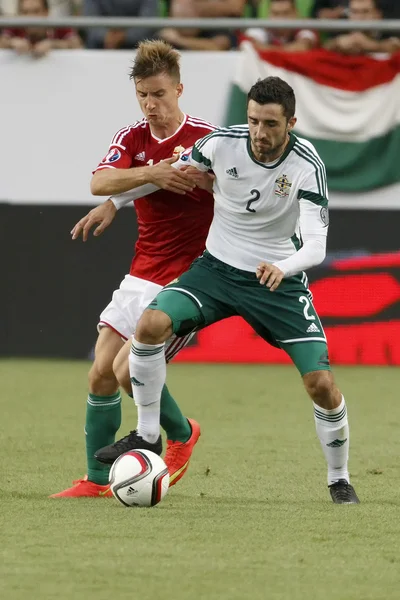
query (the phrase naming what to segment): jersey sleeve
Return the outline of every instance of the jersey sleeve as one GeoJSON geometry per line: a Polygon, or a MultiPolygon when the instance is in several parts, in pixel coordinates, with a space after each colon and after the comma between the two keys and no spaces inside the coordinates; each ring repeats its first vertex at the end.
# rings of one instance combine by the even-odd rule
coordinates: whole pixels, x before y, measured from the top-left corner
{"type": "Polygon", "coordinates": [[[138,145],[139,147],[139,141],[136,136],[130,137],[128,141],[124,140],[124,146],[120,142],[124,135],[126,138],[126,127],[116,133],[112,139],[107,153],[102,160],[94,170],[93,174],[98,171],[109,168],[124,169],[131,168],[134,156],[139,152],[138,145]]]}
{"type": "MultiPolygon", "coordinates": [[[[111,200],[117,209],[118,210],[122,207],[129,204],[137,199],[151,194],[160,189],[159,187],[153,184],[146,184],[133,189],[115,196],[111,196],[111,200]]],[[[180,169],[188,164],[187,160],[186,155],[190,155],[192,149],[191,147],[182,152],[182,153],[176,162],[172,163],[172,167],[176,169],[180,169]]]]}
{"type": "Polygon", "coordinates": [[[200,170],[206,172],[213,169],[213,165],[215,152],[216,139],[212,133],[196,141],[190,153],[185,152],[181,154],[180,160],[195,167],[200,170]]]}
{"type": "Polygon", "coordinates": [[[309,234],[319,234],[327,236],[329,220],[328,205],[328,194],[325,167],[320,160],[309,173],[307,173],[298,192],[298,197],[300,209],[300,219],[299,224],[300,228],[300,232],[303,237],[309,234]]]}

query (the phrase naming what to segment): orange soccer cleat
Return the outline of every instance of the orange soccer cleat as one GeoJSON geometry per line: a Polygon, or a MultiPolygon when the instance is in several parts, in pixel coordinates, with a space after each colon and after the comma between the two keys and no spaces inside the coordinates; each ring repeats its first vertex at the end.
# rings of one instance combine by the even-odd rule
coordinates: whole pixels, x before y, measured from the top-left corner
{"type": "Polygon", "coordinates": [[[51,498],[68,498],[91,497],[112,497],[112,493],[109,485],[100,485],[88,480],[88,476],[86,474],[84,478],[73,481],[73,486],[63,491],[49,496],[51,498]]]}
{"type": "Polygon", "coordinates": [[[188,420],[192,430],[192,433],[188,441],[184,443],[183,442],[167,440],[167,448],[164,460],[168,468],[170,480],[169,487],[175,485],[183,476],[187,470],[193,449],[199,438],[201,433],[199,424],[195,420],[189,419],[188,420]]]}

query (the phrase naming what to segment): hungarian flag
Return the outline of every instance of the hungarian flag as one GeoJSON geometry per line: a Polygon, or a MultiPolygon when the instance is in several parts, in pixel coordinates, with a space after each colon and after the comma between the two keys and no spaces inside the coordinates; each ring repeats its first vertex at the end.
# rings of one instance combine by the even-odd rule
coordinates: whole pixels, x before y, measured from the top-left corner
{"type": "Polygon", "coordinates": [[[259,52],[246,40],[242,45],[229,103],[226,125],[246,123],[246,94],[259,77],[277,76],[288,82],[295,90],[297,124],[294,133],[311,141],[323,159],[327,168],[329,189],[344,192],[364,192],[400,183],[400,53],[379,59],[366,56],[344,56],[321,49],[303,53],[275,52],[271,51],[259,52]]]}

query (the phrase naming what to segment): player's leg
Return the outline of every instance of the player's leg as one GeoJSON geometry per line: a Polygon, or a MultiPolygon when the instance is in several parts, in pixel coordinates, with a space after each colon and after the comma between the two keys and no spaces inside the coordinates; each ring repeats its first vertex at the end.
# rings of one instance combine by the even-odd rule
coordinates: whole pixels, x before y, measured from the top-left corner
{"type": "MultiPolygon", "coordinates": [[[[182,413],[177,403],[165,385],[162,391],[160,409],[160,424],[166,433],[168,440],[177,441],[184,443],[188,441],[191,436],[191,428],[186,417],[182,413]]],[[[121,387],[125,390],[127,394],[133,398],[132,387],[129,370],[129,355],[132,344],[132,340],[128,340],[121,349],[115,359],[113,365],[114,373],[121,387]]],[[[166,342],[166,362],[172,360],[179,350],[187,344],[189,336],[182,338],[177,338],[174,336],[166,342]]]]}
{"type": "MultiPolygon", "coordinates": [[[[169,391],[168,387],[164,385],[161,395],[160,404],[160,424],[166,433],[167,439],[167,447],[164,459],[169,471],[170,481],[170,486],[175,485],[186,473],[193,450],[200,436],[200,425],[193,419],[189,419],[184,416],[175,400],[169,391]]],[[[118,354],[114,361],[113,370],[122,388],[133,398],[129,369],[129,355],[131,347],[131,340],[128,340],[118,354]]],[[[189,342],[192,336],[190,335],[180,338],[173,336],[166,342],[166,357],[167,363],[189,342]]],[[[129,449],[132,444],[131,434],[122,439],[129,449]]]]}
{"type": "Polygon", "coordinates": [[[127,275],[121,283],[119,288],[114,291],[111,301],[101,313],[98,328],[99,334],[95,349],[95,359],[89,374],[89,393],[87,400],[85,434],[88,469],[88,477],[80,481],[73,487],[53,496],[60,497],[95,495],[100,495],[88,484],[99,485],[104,485],[108,483],[109,466],[99,464],[94,457],[94,452],[105,444],[114,442],[116,432],[119,428],[121,420],[121,399],[118,382],[113,372],[113,361],[126,340],[131,336],[140,315],[140,298],[144,295],[144,291],[153,286],[153,297],[161,287],[127,275]]]}
{"type": "Polygon", "coordinates": [[[116,433],[121,425],[121,397],[117,380],[113,372],[113,361],[124,343],[119,335],[113,330],[108,327],[102,327],[99,333],[95,349],[95,358],[89,373],[89,392],[86,406],[85,437],[87,468],[87,477],[76,481],[72,487],[51,497],[107,497],[111,495],[108,484],[109,465],[100,464],[94,457],[95,451],[100,447],[114,442],[116,433]]]}
{"type": "Polygon", "coordinates": [[[327,347],[325,342],[310,341],[287,344],[283,347],[292,359],[302,376],[305,388],[313,402],[314,416],[317,434],[327,463],[327,479],[332,499],[336,503],[359,503],[358,498],[350,482],[348,467],[350,437],[346,403],[344,397],[336,385],[333,375],[330,370],[327,347]]]}
{"type": "Polygon", "coordinates": [[[282,280],[278,289],[272,292],[258,284],[259,292],[249,286],[243,290],[242,307],[241,313],[263,338],[286,351],[303,377],[305,387],[314,403],[314,413],[317,432],[328,466],[328,483],[333,501],[340,503],[354,503],[359,501],[353,489],[350,485],[347,465],[349,452],[349,430],[345,400],[336,386],[330,368],[325,335],[319,318],[312,303],[312,296],[308,289],[305,274],[282,280]]]}
{"type": "MultiPolygon", "coordinates": [[[[160,411],[161,397],[166,375],[165,352],[165,342],[174,332],[178,337],[186,335],[211,323],[234,314],[232,310],[225,305],[226,289],[220,289],[217,275],[206,268],[206,258],[200,262],[196,261],[190,270],[179,278],[179,285],[168,286],[161,291],[143,314],[136,329],[129,358],[130,375],[133,386],[133,392],[138,411],[138,423],[136,432],[136,441],[132,438],[133,447],[147,447],[153,451],[159,449],[160,429],[160,411]]],[[[115,446],[101,449],[96,454],[97,459],[107,462],[116,459],[115,450],[115,446]]]]}

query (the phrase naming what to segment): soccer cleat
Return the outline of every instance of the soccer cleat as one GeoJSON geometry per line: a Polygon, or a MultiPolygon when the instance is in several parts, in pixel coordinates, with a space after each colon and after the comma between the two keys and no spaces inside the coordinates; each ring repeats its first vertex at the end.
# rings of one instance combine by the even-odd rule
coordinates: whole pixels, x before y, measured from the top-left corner
{"type": "Polygon", "coordinates": [[[134,430],[129,433],[128,435],[112,444],[104,447],[96,451],[94,457],[100,462],[106,464],[113,464],[118,457],[131,450],[142,449],[149,450],[160,456],[162,452],[162,444],[161,435],[155,443],[150,443],[146,441],[134,430]]]}
{"type": "Polygon", "coordinates": [[[329,486],[331,497],[334,503],[339,504],[356,504],[360,503],[356,493],[352,485],[348,483],[345,479],[341,479],[329,486]]]}
{"type": "Polygon", "coordinates": [[[199,424],[195,421],[189,418],[188,420],[192,430],[192,433],[188,441],[184,443],[176,441],[167,440],[167,448],[164,460],[168,468],[170,480],[169,487],[175,485],[183,476],[187,470],[193,449],[199,438],[201,433],[199,424]]]}
{"type": "Polygon", "coordinates": [[[113,496],[109,485],[102,485],[89,481],[86,474],[84,478],[73,481],[73,486],[61,492],[48,496],[51,498],[67,498],[90,497],[111,497],[113,496]]]}

